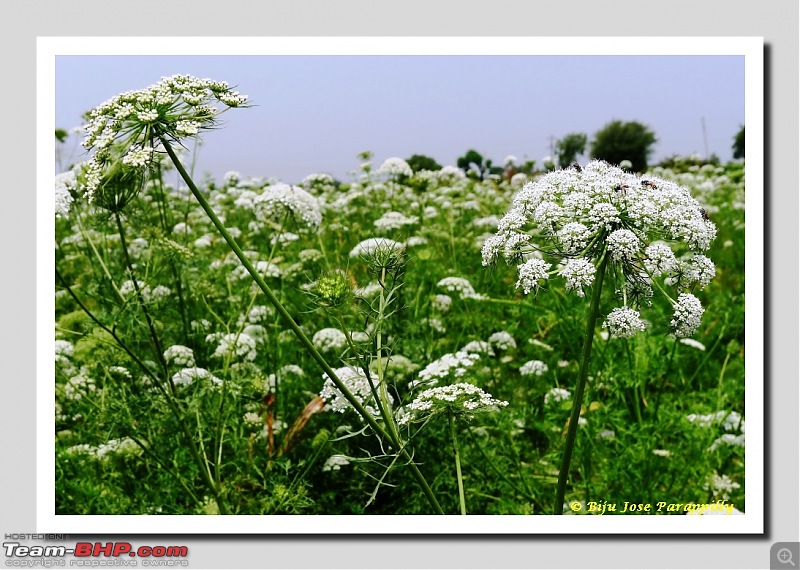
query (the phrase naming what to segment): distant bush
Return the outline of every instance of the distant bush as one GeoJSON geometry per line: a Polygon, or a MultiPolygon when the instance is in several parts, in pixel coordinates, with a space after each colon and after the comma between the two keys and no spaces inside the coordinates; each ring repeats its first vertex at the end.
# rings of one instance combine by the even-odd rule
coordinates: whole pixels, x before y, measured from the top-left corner
{"type": "Polygon", "coordinates": [[[657,140],[654,133],[644,125],[635,121],[625,122],[615,120],[609,123],[595,134],[590,153],[592,158],[604,160],[612,164],[618,165],[623,159],[631,162],[631,170],[635,172],[644,172],[647,168],[648,157],[652,151],[652,146],[657,140]]]}

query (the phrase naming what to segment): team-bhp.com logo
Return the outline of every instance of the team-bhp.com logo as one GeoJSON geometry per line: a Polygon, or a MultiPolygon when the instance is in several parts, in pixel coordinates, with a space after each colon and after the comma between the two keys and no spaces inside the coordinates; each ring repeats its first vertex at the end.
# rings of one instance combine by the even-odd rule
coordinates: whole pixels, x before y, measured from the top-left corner
{"type": "Polygon", "coordinates": [[[5,566],[32,566],[45,564],[30,564],[36,559],[56,559],[54,566],[65,566],[64,556],[71,555],[76,558],[70,561],[70,566],[121,566],[126,565],[137,566],[136,561],[130,558],[143,558],[141,566],[188,566],[187,560],[174,560],[187,557],[188,553],[188,546],[177,546],[145,545],[134,548],[130,542],[110,542],[104,543],[78,542],[72,547],[61,545],[23,545],[18,542],[4,542],[3,547],[6,557],[18,559],[19,565],[7,560],[5,566]],[[118,559],[115,564],[110,560],[101,562],[101,557],[118,559]]]}

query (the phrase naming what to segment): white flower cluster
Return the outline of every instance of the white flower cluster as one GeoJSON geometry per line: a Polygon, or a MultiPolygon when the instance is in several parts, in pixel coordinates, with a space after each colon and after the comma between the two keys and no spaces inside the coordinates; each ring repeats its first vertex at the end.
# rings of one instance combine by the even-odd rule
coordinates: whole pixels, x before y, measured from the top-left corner
{"type": "Polygon", "coordinates": [[[347,338],[344,332],[335,328],[323,328],[316,332],[312,338],[312,342],[317,349],[323,352],[327,352],[334,351],[338,352],[344,350],[347,346],[347,338]]]}
{"type": "Polygon", "coordinates": [[[522,376],[541,376],[548,371],[548,366],[543,362],[539,360],[532,360],[526,362],[520,367],[519,371],[522,376]]]}
{"type": "Polygon", "coordinates": [[[392,251],[390,252],[402,253],[405,249],[405,245],[390,239],[384,238],[369,238],[360,242],[350,251],[349,256],[352,258],[368,256],[372,256],[378,253],[392,251]]]}
{"type": "Polygon", "coordinates": [[[576,259],[569,259],[559,273],[560,276],[565,278],[566,282],[565,286],[567,291],[574,290],[579,297],[583,297],[585,294],[583,288],[589,286],[593,283],[596,271],[595,266],[587,259],[581,257],[576,259]]]}
{"type": "Polygon", "coordinates": [[[254,199],[253,204],[256,215],[263,221],[268,220],[282,225],[287,217],[291,217],[301,229],[316,230],[322,222],[322,217],[319,200],[305,190],[297,186],[280,183],[266,187],[262,193],[254,199]]]}
{"type": "MultiPolygon", "coordinates": [[[[267,260],[258,260],[252,263],[252,264],[257,273],[264,279],[271,278],[279,278],[282,276],[282,272],[279,266],[267,260]]],[[[246,267],[240,264],[233,269],[232,269],[228,275],[231,280],[248,280],[252,278],[246,267]]]]}
{"type": "MultiPolygon", "coordinates": [[[[170,289],[165,286],[159,285],[155,287],[151,287],[140,281],[136,281],[141,293],[142,298],[145,303],[155,303],[167,299],[172,293],[170,289]]],[[[124,297],[127,297],[135,293],[135,286],[132,280],[128,280],[121,285],[119,289],[120,294],[124,297]]]]}
{"type": "Polygon", "coordinates": [[[736,489],[738,489],[742,486],[738,483],[733,481],[726,475],[719,475],[715,469],[713,474],[709,477],[703,487],[704,490],[710,490],[715,498],[721,498],[725,500],[729,499],[731,493],[736,489]]]}
{"type": "Polygon", "coordinates": [[[463,351],[459,351],[455,353],[449,353],[432,362],[419,372],[418,379],[412,382],[410,388],[420,384],[431,385],[438,384],[440,380],[451,378],[462,378],[480,357],[475,353],[468,353],[463,351]]]}
{"type": "Polygon", "coordinates": [[[189,385],[193,383],[197,380],[209,380],[213,385],[220,386],[222,385],[223,381],[212,374],[207,370],[203,368],[193,367],[189,367],[180,370],[172,376],[172,382],[176,385],[189,385]]]}
{"type": "MultiPolygon", "coordinates": [[[[620,281],[619,289],[631,292],[623,307],[609,315],[605,325],[617,336],[630,336],[644,329],[636,309],[652,295],[652,280],[663,277],[665,284],[685,290],[695,286],[701,289],[707,286],[716,273],[714,263],[701,252],[708,249],[717,232],[716,227],[686,188],[672,181],[653,177],[643,178],[601,161],[592,161],[582,169],[572,168],[552,172],[526,184],[514,197],[510,210],[498,221],[496,233],[485,240],[482,249],[483,265],[490,265],[502,256],[508,263],[517,262],[518,279],[515,286],[526,294],[534,292],[552,277],[550,270],[553,263],[560,263],[559,276],[565,278],[567,290],[583,297],[585,288],[593,284],[600,257],[607,255],[620,281]]],[[[702,310],[699,300],[689,293],[679,291],[671,323],[674,334],[680,338],[692,335],[699,327],[702,310]]]]}
{"type": "Polygon", "coordinates": [[[73,198],[70,191],[77,187],[77,178],[75,172],[71,170],[66,172],[56,175],[55,180],[55,218],[67,217],[73,198]]]}
{"type": "Polygon", "coordinates": [[[322,472],[334,471],[338,471],[342,467],[350,464],[349,458],[347,456],[339,454],[335,454],[327,458],[322,467],[322,472]]]}
{"type": "Polygon", "coordinates": [[[393,176],[401,175],[406,176],[413,176],[413,171],[407,162],[400,158],[394,157],[385,160],[378,169],[377,173],[379,174],[393,176]]]}
{"type": "Polygon", "coordinates": [[[496,411],[498,408],[507,406],[508,402],[496,399],[478,387],[468,383],[463,382],[455,384],[435,387],[423,391],[404,409],[404,413],[398,418],[398,423],[403,424],[423,419],[437,413],[449,412],[469,416],[476,413],[496,411]]]}
{"type": "Polygon", "coordinates": [[[452,165],[448,165],[441,168],[437,173],[437,177],[442,180],[462,180],[466,178],[465,172],[460,168],[452,165]]]}
{"type": "Polygon", "coordinates": [[[452,276],[441,279],[436,285],[450,292],[458,294],[460,299],[480,299],[483,297],[476,293],[471,283],[465,278],[452,276]]]}
{"type": "Polygon", "coordinates": [[[699,300],[693,295],[688,293],[684,293],[679,295],[673,306],[674,312],[673,317],[670,323],[673,328],[674,334],[679,338],[684,338],[693,335],[701,324],[701,318],[704,310],[699,300]]]}
{"type": "Polygon", "coordinates": [[[163,356],[168,364],[172,364],[184,368],[190,368],[196,365],[192,349],[188,347],[180,345],[173,345],[166,349],[163,356]]]}
{"type": "Polygon", "coordinates": [[[706,428],[713,425],[720,425],[726,432],[716,439],[707,450],[711,452],[722,446],[745,447],[745,423],[741,414],[735,411],[719,411],[715,413],[702,415],[691,414],[686,417],[687,420],[701,427],[706,428]]]}
{"type": "Polygon", "coordinates": [[[256,305],[251,308],[247,315],[246,321],[252,324],[263,324],[269,321],[270,318],[274,315],[275,311],[271,306],[261,305],[256,305]]]}
{"type": "Polygon", "coordinates": [[[436,294],[433,298],[431,302],[431,306],[436,310],[441,313],[447,313],[452,305],[452,299],[450,296],[443,294],[436,294]]]}
{"type": "Polygon", "coordinates": [[[374,221],[374,226],[379,230],[386,231],[399,229],[405,226],[414,225],[419,222],[419,217],[415,216],[407,216],[403,213],[392,211],[384,213],[382,216],[374,221]]]}
{"type": "Polygon", "coordinates": [[[71,366],[71,362],[70,360],[74,352],[74,347],[71,342],[64,340],[55,340],[55,360],[56,366],[66,367],[67,368],[71,366]]]}
{"type": "MultiPolygon", "coordinates": [[[[371,416],[378,416],[379,412],[367,376],[362,370],[349,367],[344,367],[334,370],[335,374],[371,416]]],[[[326,372],[322,377],[325,381],[320,395],[333,411],[342,413],[348,409],[352,409],[352,405],[337,388],[326,372]]],[[[394,399],[389,395],[390,404],[394,399]]]]}
{"type": "Polygon", "coordinates": [[[494,350],[488,341],[482,341],[474,340],[469,342],[460,349],[460,352],[464,352],[470,354],[493,356],[495,355],[494,350]]]}
{"type": "Polygon", "coordinates": [[[88,444],[79,444],[66,449],[65,453],[69,455],[87,455],[95,459],[107,461],[114,457],[137,457],[143,454],[142,448],[133,440],[127,437],[122,439],[113,439],[96,447],[88,444]]]}
{"type": "Polygon", "coordinates": [[[691,414],[685,417],[687,420],[701,427],[709,427],[712,425],[721,425],[725,431],[730,432],[743,428],[744,423],[742,415],[735,411],[726,411],[722,410],[712,414],[703,414],[705,415],[691,414]]]}
{"type": "Polygon", "coordinates": [[[72,400],[80,400],[84,395],[88,395],[96,390],[95,381],[82,373],[69,379],[64,386],[64,394],[67,399],[72,400]]]}
{"type": "Polygon", "coordinates": [[[612,310],[604,322],[602,326],[608,330],[612,338],[629,338],[641,331],[645,330],[645,323],[641,320],[639,312],[628,307],[620,307],[612,310]]]}
{"type": "Polygon", "coordinates": [[[552,265],[539,258],[532,258],[518,266],[518,270],[519,278],[516,284],[516,288],[522,288],[524,293],[527,294],[536,289],[549,277],[548,271],[552,265]]]}
{"type": "Polygon", "coordinates": [[[544,400],[545,406],[551,402],[555,403],[565,401],[571,398],[571,392],[565,389],[561,388],[553,388],[547,392],[544,396],[544,400]]]}
{"type": "Polygon", "coordinates": [[[213,333],[206,337],[206,342],[217,342],[217,345],[212,356],[218,358],[232,357],[245,361],[254,361],[257,355],[256,342],[250,335],[242,333],[229,333],[225,334],[213,333]]]}
{"type": "Polygon", "coordinates": [[[95,153],[88,163],[86,173],[86,190],[88,201],[92,201],[96,189],[100,186],[105,171],[118,161],[131,168],[140,169],[148,167],[154,159],[154,144],[158,144],[158,135],[175,140],[196,136],[201,130],[213,127],[220,112],[214,106],[218,101],[227,107],[239,107],[246,103],[247,97],[232,90],[227,83],[183,75],[162,78],[158,83],[144,89],[120,94],[105,102],[88,113],[89,122],[85,127],[86,136],[82,143],[83,147],[88,150],[94,149],[95,153]]]}
{"type": "MultiPolygon", "coordinates": [[[[384,374],[387,379],[394,381],[405,378],[419,370],[420,366],[415,363],[406,356],[399,354],[392,354],[387,361],[385,358],[381,359],[381,365],[384,369],[384,374]]],[[[370,365],[370,369],[377,374],[378,364],[378,359],[373,359],[370,365]]]]}
{"type": "Polygon", "coordinates": [[[506,331],[500,331],[490,335],[488,339],[489,344],[497,351],[507,351],[517,346],[516,342],[511,334],[506,331]]]}

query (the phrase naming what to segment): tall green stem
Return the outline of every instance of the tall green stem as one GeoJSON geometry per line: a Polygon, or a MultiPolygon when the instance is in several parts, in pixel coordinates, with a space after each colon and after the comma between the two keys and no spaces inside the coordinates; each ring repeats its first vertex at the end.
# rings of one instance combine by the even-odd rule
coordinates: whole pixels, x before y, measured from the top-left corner
{"type": "Polygon", "coordinates": [[[320,366],[338,389],[362,418],[375,432],[380,438],[393,444],[404,458],[421,488],[437,514],[445,514],[424,477],[417,467],[405,446],[379,425],[336,374],[302,330],[258,272],[225,227],[186,171],[167,139],[161,136],[160,140],[182,178],[220,234],[271,303],[294,333],[304,348],[320,366]]]}
{"type": "Polygon", "coordinates": [[[588,371],[596,323],[598,318],[604,277],[608,260],[608,253],[604,252],[597,270],[593,288],[593,294],[591,304],[588,313],[577,388],[574,395],[572,412],[570,418],[563,457],[558,479],[557,492],[554,508],[554,514],[562,514],[568,476],[582,404],[583,396],[588,375],[588,371]]]}
{"type": "Polygon", "coordinates": [[[453,411],[448,414],[454,457],[456,468],[460,509],[461,515],[467,515],[466,510],[464,489],[461,469],[460,454],[453,411]]]}

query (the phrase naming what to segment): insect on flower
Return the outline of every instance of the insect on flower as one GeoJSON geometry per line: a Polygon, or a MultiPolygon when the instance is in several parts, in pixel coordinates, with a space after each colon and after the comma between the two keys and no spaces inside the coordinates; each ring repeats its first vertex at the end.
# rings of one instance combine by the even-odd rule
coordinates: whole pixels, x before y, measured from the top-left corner
{"type": "Polygon", "coordinates": [[[699,210],[704,221],[710,221],[710,219],[705,209],[701,208],[699,210]]]}
{"type": "Polygon", "coordinates": [[[648,186],[653,189],[657,189],[655,182],[648,180],[642,180],[641,182],[642,186],[648,186]]]}

